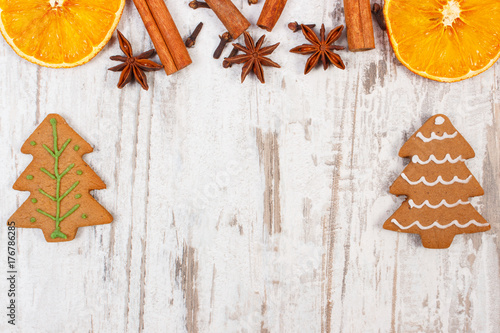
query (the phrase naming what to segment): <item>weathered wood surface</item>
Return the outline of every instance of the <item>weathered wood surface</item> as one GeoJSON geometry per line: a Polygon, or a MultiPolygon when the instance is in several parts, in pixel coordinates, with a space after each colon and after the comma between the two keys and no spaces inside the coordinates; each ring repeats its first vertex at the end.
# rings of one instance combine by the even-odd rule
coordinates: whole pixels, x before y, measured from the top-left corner
{"type": "MultiPolygon", "coordinates": [[[[476,78],[453,84],[436,83],[410,73],[395,58],[385,35],[375,26],[377,49],[366,53],[341,52],[348,69],[317,69],[305,77],[302,73],[306,58],[287,52],[304,41],[300,34],[292,34],[286,27],[287,22],[325,23],[328,29],[344,22],[342,1],[289,2],[275,30],[268,34],[268,43],[283,42],[272,57],[283,69],[265,69],[266,85],[262,85],[251,75],[240,85],[240,65],[227,70],[210,57],[224,29],[210,10],[192,11],[185,3],[169,1],[168,5],[182,35],[187,36],[200,20],[206,24],[191,54],[194,64],[169,78],[161,72],[147,74],[151,89],[145,93],[136,83],[117,90],[118,74],[105,70],[113,65],[108,56],[120,53],[116,37],[91,63],[75,69],[55,70],[38,67],[17,57],[4,41],[0,40],[0,157],[1,216],[4,222],[27,196],[10,188],[31,158],[20,153],[21,144],[48,113],[59,112],[96,150],[84,158],[108,185],[108,189],[95,192],[95,196],[116,218],[111,225],[81,228],[73,242],[48,245],[38,229],[18,230],[17,328],[19,332],[491,332],[497,332],[500,325],[499,175],[500,169],[500,63],[476,78]],[[397,156],[398,149],[426,118],[436,113],[446,113],[475,150],[477,157],[466,163],[487,192],[473,203],[493,226],[489,233],[458,236],[449,250],[429,250],[422,248],[418,236],[384,231],[381,224],[402,202],[387,191],[407,162],[397,156]]],[[[152,45],[133,5],[128,3],[119,27],[139,53],[152,45]]],[[[254,24],[263,3],[249,8],[246,0],[234,1],[254,24]]],[[[6,227],[1,228],[1,268],[6,271],[6,227]]],[[[7,279],[1,277],[2,309],[6,304],[7,279]]],[[[12,330],[2,315],[0,332],[12,330]]],[[[253,36],[264,32],[253,26],[253,36]]],[[[339,43],[346,45],[345,35],[339,43]]]]}

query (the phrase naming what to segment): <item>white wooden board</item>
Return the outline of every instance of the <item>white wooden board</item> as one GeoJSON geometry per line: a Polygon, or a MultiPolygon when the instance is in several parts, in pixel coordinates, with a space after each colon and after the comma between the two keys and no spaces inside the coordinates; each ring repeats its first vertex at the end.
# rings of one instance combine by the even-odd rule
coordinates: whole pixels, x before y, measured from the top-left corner
{"type": "MultiPolygon", "coordinates": [[[[205,24],[194,49],[189,50],[194,64],[169,78],[162,72],[148,73],[150,91],[142,91],[137,83],[117,90],[118,74],[105,70],[115,64],[108,57],[120,53],[116,36],[93,61],[76,69],[56,70],[38,67],[20,58],[0,39],[0,175],[0,214],[4,223],[28,195],[10,189],[31,158],[19,152],[22,144],[47,113],[60,113],[96,150],[84,158],[109,187],[93,194],[116,218],[111,225],[81,228],[73,242],[46,244],[40,229],[18,230],[17,325],[11,328],[4,313],[0,322],[0,332],[462,332],[497,332],[500,325],[499,175],[500,169],[500,63],[478,77],[454,84],[437,83],[412,74],[396,60],[385,34],[375,25],[377,50],[361,53],[340,52],[348,69],[316,69],[305,77],[302,71],[307,58],[287,52],[304,41],[300,33],[292,34],[285,25],[290,21],[325,24],[328,30],[344,22],[342,1],[290,1],[273,33],[267,33],[269,43],[282,42],[272,57],[283,69],[265,68],[265,86],[251,75],[240,85],[241,66],[225,70],[211,55],[224,28],[210,10],[191,10],[185,1],[166,1],[183,37],[201,21],[205,24]],[[419,236],[383,231],[382,224],[402,202],[387,191],[407,162],[396,155],[401,145],[434,113],[446,113],[477,154],[467,165],[485,189],[485,195],[472,201],[493,227],[490,232],[456,237],[449,250],[429,250],[421,247],[419,236]]],[[[134,5],[128,1],[119,29],[127,36],[138,54],[152,45],[134,5]]],[[[0,286],[2,311],[7,313],[7,227],[1,227],[0,286]]],[[[249,8],[246,0],[235,0],[235,4],[255,24],[263,3],[249,8]]],[[[264,31],[252,26],[252,35],[259,37],[264,31]]],[[[339,43],[347,46],[345,35],[339,43]]]]}

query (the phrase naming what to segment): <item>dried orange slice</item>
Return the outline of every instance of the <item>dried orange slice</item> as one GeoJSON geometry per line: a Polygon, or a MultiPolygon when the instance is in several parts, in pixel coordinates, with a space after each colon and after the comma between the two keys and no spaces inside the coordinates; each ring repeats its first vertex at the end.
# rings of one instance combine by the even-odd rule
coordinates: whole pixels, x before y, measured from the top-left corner
{"type": "Polygon", "coordinates": [[[67,67],[73,67],[84,64],[94,57],[108,42],[120,19],[125,5],[125,0],[0,0],[0,31],[7,42],[19,56],[39,65],[56,68],[67,67]]]}
{"type": "Polygon", "coordinates": [[[485,71],[495,63],[500,56],[500,0],[386,0],[384,10],[389,38],[392,46],[398,59],[409,69],[415,73],[430,79],[443,82],[453,82],[469,78],[485,71]]]}

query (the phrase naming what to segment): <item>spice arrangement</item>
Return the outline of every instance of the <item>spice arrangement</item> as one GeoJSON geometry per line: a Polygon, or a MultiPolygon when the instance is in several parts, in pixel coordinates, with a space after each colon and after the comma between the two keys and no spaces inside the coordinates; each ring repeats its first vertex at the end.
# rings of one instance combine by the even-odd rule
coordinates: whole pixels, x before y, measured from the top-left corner
{"type": "MultiPolygon", "coordinates": [[[[370,0],[343,0],[348,49],[352,52],[368,51],[375,48],[373,20],[382,30],[386,30],[397,58],[411,71],[426,78],[443,82],[453,82],[469,78],[488,70],[500,57],[500,19],[500,7],[497,0],[484,0],[480,5],[471,0],[386,0],[384,5],[375,2],[370,8],[370,0]]],[[[108,42],[120,19],[124,8],[125,0],[112,0],[108,1],[88,0],[85,6],[79,6],[73,1],[48,1],[41,6],[37,0],[27,0],[20,3],[5,1],[0,3],[0,31],[8,43],[19,56],[39,65],[57,68],[82,65],[94,57],[108,42]]],[[[204,23],[199,23],[184,41],[167,7],[164,0],[133,0],[163,67],[147,59],[156,52],[148,51],[135,57],[125,50],[130,43],[118,32],[118,37],[124,56],[115,56],[111,59],[124,62],[109,69],[123,72],[118,85],[121,88],[135,79],[144,89],[148,89],[145,72],[162,68],[170,75],[190,65],[192,61],[187,48],[193,48],[204,23]]],[[[300,24],[296,21],[287,24],[292,33],[301,31],[310,44],[304,44],[291,49],[292,53],[309,55],[304,73],[308,73],[321,62],[325,71],[331,64],[345,70],[345,63],[335,51],[344,50],[344,46],[334,44],[341,36],[344,30],[342,25],[327,33],[323,24],[317,36],[314,24],[300,24]]],[[[236,40],[248,30],[251,24],[231,0],[193,0],[188,2],[189,7],[196,9],[204,8],[213,11],[227,31],[219,33],[220,43],[214,50],[213,59],[220,59],[227,45],[236,40]]],[[[259,61],[263,51],[256,45],[249,46],[250,36],[245,35],[245,47],[238,43],[221,65],[227,69],[245,57],[252,48],[260,52],[253,54],[253,67],[245,60],[244,72],[254,71],[260,81],[264,82],[262,66],[280,67],[275,62],[259,61]]],[[[271,32],[284,12],[288,0],[266,0],[256,23],[258,27],[271,32]]],[[[258,0],[248,0],[248,5],[258,4],[258,0]]]]}

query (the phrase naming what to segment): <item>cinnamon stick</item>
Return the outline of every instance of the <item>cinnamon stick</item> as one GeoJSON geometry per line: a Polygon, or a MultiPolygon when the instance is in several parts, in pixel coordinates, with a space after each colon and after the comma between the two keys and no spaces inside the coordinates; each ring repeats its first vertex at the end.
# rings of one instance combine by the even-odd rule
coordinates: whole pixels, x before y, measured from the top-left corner
{"type": "Polygon", "coordinates": [[[133,0],[136,7],[150,36],[157,53],[164,67],[166,74],[170,75],[190,64],[191,60],[183,41],[167,8],[163,0],[133,0]]]}
{"type": "Polygon", "coordinates": [[[215,13],[229,32],[234,39],[236,39],[250,26],[250,22],[247,20],[230,0],[206,0],[206,2],[215,13]]]}
{"type": "Polygon", "coordinates": [[[155,21],[168,48],[178,71],[192,63],[191,59],[181,36],[163,0],[146,0],[147,3],[155,21]]]}
{"type": "Polygon", "coordinates": [[[259,27],[268,31],[272,31],[282,13],[283,10],[288,0],[266,0],[257,23],[259,27]]]}
{"type": "Polygon", "coordinates": [[[146,0],[133,0],[134,3],[141,17],[151,39],[162,64],[167,75],[170,75],[176,72],[177,70],[174,60],[158,28],[147,3],[146,4],[146,0]]]}
{"type": "Polygon", "coordinates": [[[344,0],[344,8],[347,31],[347,35],[349,50],[353,52],[364,51],[374,49],[375,45],[373,27],[371,15],[370,0],[344,0]]]}

